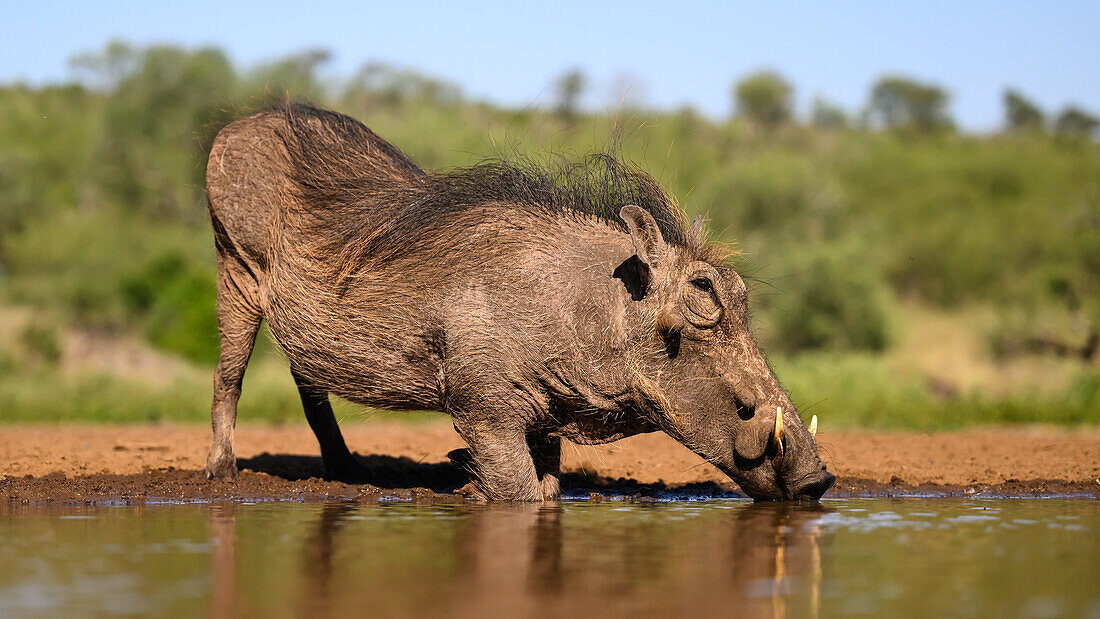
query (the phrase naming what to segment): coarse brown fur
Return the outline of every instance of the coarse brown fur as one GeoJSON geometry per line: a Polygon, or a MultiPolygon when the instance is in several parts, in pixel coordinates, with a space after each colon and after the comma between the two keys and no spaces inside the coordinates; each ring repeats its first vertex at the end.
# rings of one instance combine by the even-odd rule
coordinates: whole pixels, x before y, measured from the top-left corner
{"type": "Polygon", "coordinates": [[[467,444],[478,495],[493,499],[537,500],[556,495],[561,439],[601,443],[640,432],[664,430],[730,474],[751,496],[765,498],[819,496],[832,480],[817,457],[816,446],[758,350],[747,328],[745,284],[725,262],[721,248],[704,242],[700,225],[686,226],[682,212],[649,176],[603,154],[552,170],[526,163],[494,161],[446,172],[427,172],[355,119],[303,105],[290,105],[234,122],[217,135],[207,166],[207,186],[219,264],[218,311],[222,342],[212,413],[214,437],[206,474],[226,478],[236,474],[232,437],[241,379],[260,321],[265,319],[290,362],[309,422],[319,440],[328,475],[347,478],[359,474],[327,402],[330,393],[361,404],[390,409],[432,409],[448,413],[467,444]],[[778,444],[771,433],[781,407],[787,436],[778,444]]]}

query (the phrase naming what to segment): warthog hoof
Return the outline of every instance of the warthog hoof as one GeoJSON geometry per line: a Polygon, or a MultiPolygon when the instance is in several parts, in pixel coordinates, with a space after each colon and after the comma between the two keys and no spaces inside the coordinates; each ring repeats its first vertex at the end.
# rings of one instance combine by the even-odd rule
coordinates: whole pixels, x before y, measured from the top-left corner
{"type": "Polygon", "coordinates": [[[208,480],[226,480],[231,481],[236,480],[239,476],[239,472],[237,467],[235,457],[217,462],[209,462],[206,468],[205,477],[208,480]]]}

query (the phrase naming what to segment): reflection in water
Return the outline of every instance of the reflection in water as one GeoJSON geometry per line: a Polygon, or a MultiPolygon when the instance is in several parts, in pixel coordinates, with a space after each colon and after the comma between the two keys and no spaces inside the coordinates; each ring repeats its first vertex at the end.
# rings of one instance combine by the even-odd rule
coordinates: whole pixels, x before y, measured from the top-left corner
{"type": "MultiPolygon", "coordinates": [[[[801,587],[808,586],[809,613],[816,616],[821,579],[820,528],[810,524],[827,511],[819,506],[743,503],[715,513],[686,506],[666,520],[667,505],[606,507],[572,506],[577,513],[569,515],[560,503],[458,506],[446,510],[454,529],[447,543],[431,549],[430,554],[451,557],[456,568],[444,579],[434,580],[435,588],[425,599],[393,600],[410,586],[392,581],[406,557],[378,554],[375,536],[408,536],[391,517],[363,513],[387,508],[364,508],[346,504],[325,504],[301,540],[299,581],[304,586],[298,605],[301,616],[324,617],[340,614],[347,597],[357,598],[369,608],[468,615],[499,614],[513,615],[554,610],[575,611],[604,607],[610,600],[625,610],[725,613],[733,609],[756,616],[786,616],[786,599],[801,587]],[[342,590],[335,581],[349,574],[361,574],[354,591],[342,590]],[[562,520],[577,517],[567,528],[562,520]]],[[[222,540],[233,541],[231,508],[211,516],[212,533],[220,542],[215,558],[216,582],[212,609],[234,609],[234,553],[220,548],[222,540]]],[[[407,539],[408,544],[423,544],[425,540],[407,539]]]]}
{"type": "Polygon", "coordinates": [[[532,548],[528,581],[528,590],[548,594],[558,594],[563,590],[562,567],[562,529],[561,522],[562,510],[559,504],[553,503],[538,507],[536,521],[533,533],[532,548]]]}
{"type": "Polygon", "coordinates": [[[306,537],[301,553],[301,580],[305,585],[305,592],[300,601],[301,617],[318,617],[322,618],[331,616],[330,601],[332,597],[331,586],[333,570],[340,566],[334,566],[338,534],[346,519],[356,509],[352,504],[324,504],[312,534],[306,537]]]}
{"type": "Polygon", "coordinates": [[[814,523],[829,510],[818,505],[803,505],[780,503],[753,503],[729,512],[729,517],[708,531],[716,547],[716,551],[701,555],[698,561],[686,556],[682,557],[682,562],[693,564],[698,572],[696,594],[699,599],[715,599],[712,590],[722,588],[729,592],[717,603],[697,606],[699,612],[720,612],[731,604],[755,616],[787,616],[788,599],[798,593],[799,607],[793,608],[799,616],[817,616],[822,575],[819,554],[821,531],[814,523]]]}
{"type": "Polygon", "coordinates": [[[826,510],[817,506],[798,506],[786,504],[757,504],[746,510],[739,519],[743,522],[753,517],[758,525],[746,524],[742,530],[752,535],[754,527],[762,537],[770,534],[771,548],[762,548],[759,566],[764,571],[753,582],[764,583],[771,578],[770,599],[773,617],[786,617],[787,597],[798,589],[801,581],[808,604],[808,615],[815,618],[819,613],[822,575],[820,557],[821,528],[814,523],[826,510]],[[771,554],[770,569],[767,554],[771,554]]]}
{"type": "Polygon", "coordinates": [[[238,616],[237,595],[236,534],[235,528],[238,506],[234,503],[211,505],[208,512],[210,535],[214,545],[212,553],[212,590],[209,616],[219,619],[238,616]]]}
{"type": "Polygon", "coordinates": [[[653,504],[617,502],[480,505],[231,504],[95,508],[65,506],[0,508],[0,615],[64,616],[120,613],[226,617],[248,615],[328,617],[365,614],[391,616],[706,615],[768,617],[862,614],[894,616],[960,614],[1097,615],[1100,611],[1100,544],[1100,501],[1042,501],[888,500],[828,501],[828,507],[725,500],[653,504]]]}
{"type": "Polygon", "coordinates": [[[512,613],[521,611],[524,599],[554,594],[562,590],[562,509],[558,503],[536,504],[532,503],[495,506],[481,506],[470,511],[460,524],[455,541],[455,553],[464,570],[461,587],[462,595],[474,612],[494,610],[512,613]]]}

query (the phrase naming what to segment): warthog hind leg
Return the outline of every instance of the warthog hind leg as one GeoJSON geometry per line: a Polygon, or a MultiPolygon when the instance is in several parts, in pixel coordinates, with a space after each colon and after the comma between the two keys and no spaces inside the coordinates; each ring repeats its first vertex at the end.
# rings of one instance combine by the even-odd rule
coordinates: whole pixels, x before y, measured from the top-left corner
{"type": "Polygon", "coordinates": [[[220,338],[220,356],[214,375],[214,388],[211,416],[213,437],[205,473],[206,479],[234,479],[239,475],[233,447],[237,408],[243,377],[261,321],[261,313],[255,302],[255,281],[234,259],[219,253],[218,294],[217,307],[220,338]]]}

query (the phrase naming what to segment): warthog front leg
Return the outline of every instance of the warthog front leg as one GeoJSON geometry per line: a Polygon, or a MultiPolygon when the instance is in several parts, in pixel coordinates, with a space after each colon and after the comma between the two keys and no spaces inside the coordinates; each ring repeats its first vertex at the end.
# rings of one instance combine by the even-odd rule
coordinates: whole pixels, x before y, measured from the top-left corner
{"type": "Polygon", "coordinates": [[[349,482],[363,481],[366,476],[366,471],[358,462],[350,452],[339,428],[329,401],[327,392],[309,385],[301,375],[292,370],[293,377],[298,388],[307,420],[320,445],[325,472],[325,479],[349,482]]]}
{"type": "MultiPolygon", "coordinates": [[[[545,472],[541,475],[534,459],[526,431],[522,428],[497,423],[477,422],[467,419],[455,418],[455,427],[470,447],[469,453],[471,470],[474,476],[473,492],[476,497],[487,500],[526,501],[540,501],[557,496],[556,468],[553,474],[545,472]]],[[[539,440],[539,454],[540,466],[549,466],[555,459],[550,455],[552,449],[539,440]]]]}

